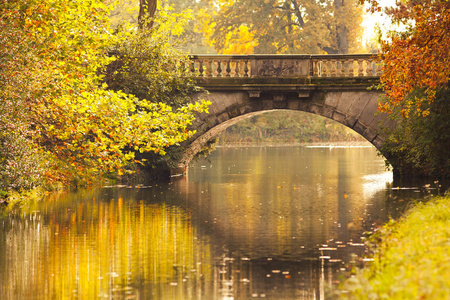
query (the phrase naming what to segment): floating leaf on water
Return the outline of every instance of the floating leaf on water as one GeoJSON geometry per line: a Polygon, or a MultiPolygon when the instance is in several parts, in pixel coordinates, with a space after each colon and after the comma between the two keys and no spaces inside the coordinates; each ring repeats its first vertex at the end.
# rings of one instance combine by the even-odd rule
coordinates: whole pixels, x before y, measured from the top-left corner
{"type": "Polygon", "coordinates": [[[363,247],[366,245],[363,243],[350,243],[351,246],[363,247]]]}
{"type": "Polygon", "coordinates": [[[327,247],[322,247],[318,249],[321,251],[327,251],[325,250],[332,251],[337,250],[337,248],[327,247]]]}
{"type": "Polygon", "coordinates": [[[367,262],[371,262],[375,260],[372,258],[363,258],[362,261],[367,262]]]}

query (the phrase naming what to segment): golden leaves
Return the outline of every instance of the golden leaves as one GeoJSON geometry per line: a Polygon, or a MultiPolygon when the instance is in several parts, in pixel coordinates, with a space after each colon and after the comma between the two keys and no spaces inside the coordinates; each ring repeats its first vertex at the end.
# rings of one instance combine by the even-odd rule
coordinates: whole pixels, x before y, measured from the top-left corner
{"type": "MultiPolygon", "coordinates": [[[[22,119],[32,124],[34,129],[33,135],[36,146],[44,148],[49,158],[49,168],[53,168],[53,175],[47,179],[57,178],[68,181],[78,178],[93,180],[106,172],[121,170],[125,164],[135,160],[133,149],[140,152],[151,151],[164,154],[164,148],[178,143],[191,136],[194,132],[186,132],[187,125],[191,124],[197,112],[206,112],[208,103],[194,103],[174,111],[168,106],[162,103],[152,103],[122,92],[109,90],[106,84],[102,84],[101,70],[116,58],[109,56],[107,51],[131,35],[134,31],[125,31],[114,34],[109,26],[108,14],[111,7],[100,0],[89,1],[31,0],[26,2],[25,22],[4,15],[0,19],[0,25],[10,26],[15,34],[20,34],[24,42],[17,50],[16,56],[22,58],[15,64],[19,74],[6,86],[0,87],[0,92],[6,92],[10,98],[18,92],[18,86],[26,104],[28,115],[22,119]],[[30,82],[25,85],[17,85],[23,77],[30,82]],[[126,148],[132,144],[132,149],[126,148]]],[[[160,25],[172,34],[180,33],[181,29],[170,23],[160,25]]],[[[10,9],[21,9],[20,4],[26,0],[19,0],[16,7],[12,3],[10,9]]],[[[176,20],[167,14],[166,20],[176,20]]]]}
{"type": "MultiPolygon", "coordinates": [[[[422,3],[409,2],[387,12],[393,20],[406,24],[410,24],[411,29],[406,34],[390,33],[382,43],[383,74],[381,80],[389,101],[380,106],[380,110],[390,112],[403,103],[408,95],[415,89],[423,89],[425,97],[414,99],[417,107],[417,112],[421,114],[421,103],[434,101],[435,95],[435,89],[448,83],[450,78],[450,68],[448,68],[450,61],[450,1],[427,1],[422,3]]],[[[426,111],[422,115],[427,115],[426,111]]]]}

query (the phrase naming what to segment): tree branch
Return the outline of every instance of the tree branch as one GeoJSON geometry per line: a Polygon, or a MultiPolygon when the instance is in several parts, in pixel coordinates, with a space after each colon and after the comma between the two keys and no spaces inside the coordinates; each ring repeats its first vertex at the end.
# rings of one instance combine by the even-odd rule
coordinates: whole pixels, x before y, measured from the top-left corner
{"type": "Polygon", "coordinates": [[[296,0],[291,0],[291,2],[293,5],[295,9],[294,13],[295,13],[299,21],[300,28],[301,26],[302,28],[305,24],[305,23],[303,19],[302,14],[300,10],[300,8],[296,0]]]}

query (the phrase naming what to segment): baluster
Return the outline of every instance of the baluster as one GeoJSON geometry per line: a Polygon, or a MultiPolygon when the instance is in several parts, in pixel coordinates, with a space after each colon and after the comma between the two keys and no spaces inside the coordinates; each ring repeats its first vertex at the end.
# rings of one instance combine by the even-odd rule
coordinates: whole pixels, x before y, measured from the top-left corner
{"type": "Polygon", "coordinates": [[[217,60],[217,67],[216,72],[217,70],[217,75],[215,76],[220,77],[222,77],[222,70],[221,66],[222,62],[219,58],[219,60],[217,60]]]}
{"type": "Polygon", "coordinates": [[[203,77],[204,76],[203,73],[204,69],[203,71],[203,61],[201,60],[197,60],[198,64],[199,77],[203,77]]]}
{"type": "Polygon", "coordinates": [[[351,59],[349,60],[349,64],[348,77],[354,77],[354,61],[355,60],[351,59]]]}
{"type": "Polygon", "coordinates": [[[230,59],[230,76],[232,77],[236,77],[235,70],[235,61],[230,59]]]}
{"type": "Polygon", "coordinates": [[[212,61],[210,60],[206,60],[205,63],[206,67],[205,65],[205,71],[206,77],[211,77],[213,76],[212,67],[212,61]]]}
{"type": "Polygon", "coordinates": [[[242,76],[246,77],[249,77],[248,73],[249,71],[248,64],[248,60],[246,60],[248,59],[244,60],[244,75],[242,76]]]}
{"type": "Polygon", "coordinates": [[[217,77],[217,60],[213,59],[211,59],[211,71],[212,77],[217,77]]]}
{"type": "Polygon", "coordinates": [[[239,65],[240,61],[238,60],[236,60],[235,71],[235,77],[240,77],[240,73],[238,72],[240,72],[239,65]]]}
{"type": "Polygon", "coordinates": [[[358,69],[358,77],[363,77],[364,75],[364,67],[363,65],[364,61],[365,60],[361,59],[356,60],[358,61],[359,68],[358,69]]]}
{"type": "Polygon", "coordinates": [[[337,61],[334,59],[332,59],[331,62],[331,77],[336,77],[337,71],[337,61]]]}
{"type": "Polygon", "coordinates": [[[231,76],[231,72],[230,61],[232,60],[227,60],[226,73],[226,77],[230,77],[231,76]]]}
{"type": "Polygon", "coordinates": [[[312,76],[315,77],[319,77],[321,76],[320,71],[320,62],[316,60],[314,61],[313,62],[313,72],[312,76]]]}
{"type": "Polygon", "coordinates": [[[339,61],[340,65],[340,69],[339,76],[342,77],[347,77],[346,71],[348,63],[349,62],[347,62],[343,59],[339,61]]]}
{"type": "Polygon", "coordinates": [[[367,63],[366,76],[373,76],[373,59],[369,59],[368,61],[367,59],[367,63]]]}
{"type": "Polygon", "coordinates": [[[322,77],[329,77],[328,60],[324,59],[321,63],[322,69],[322,77]]]}

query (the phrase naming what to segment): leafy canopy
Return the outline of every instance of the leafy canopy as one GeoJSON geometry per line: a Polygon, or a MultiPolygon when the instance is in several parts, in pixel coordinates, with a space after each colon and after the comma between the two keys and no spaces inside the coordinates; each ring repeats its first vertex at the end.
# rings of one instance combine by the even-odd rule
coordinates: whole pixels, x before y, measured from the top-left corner
{"type": "MultiPolygon", "coordinates": [[[[442,178],[450,178],[450,108],[449,104],[450,92],[449,88],[441,88],[436,90],[435,98],[431,103],[425,102],[422,104],[421,109],[430,113],[425,117],[415,112],[416,107],[410,107],[407,112],[408,118],[402,117],[406,108],[402,106],[395,108],[390,117],[397,121],[397,126],[388,132],[388,137],[382,149],[383,153],[395,167],[395,171],[404,176],[408,176],[442,178]]],[[[406,97],[412,100],[426,97],[425,90],[416,89],[406,97]]]]}
{"type": "MultiPolygon", "coordinates": [[[[192,16],[190,12],[174,13],[168,6],[166,11],[160,7],[150,29],[145,27],[131,34],[122,42],[114,47],[112,51],[118,58],[115,62],[109,65],[104,79],[110,89],[123,91],[134,95],[141,99],[148,99],[152,102],[162,102],[177,107],[190,101],[189,94],[199,90],[192,79],[192,75],[186,67],[190,64],[189,58],[179,49],[182,42],[180,37],[183,33],[188,21],[192,16]]],[[[119,22],[117,30],[126,33],[127,29],[119,22]]]]}
{"type": "MultiPolygon", "coordinates": [[[[175,110],[163,103],[154,103],[120,91],[109,90],[107,85],[102,83],[105,67],[116,59],[107,52],[136,33],[132,27],[114,34],[110,27],[109,16],[112,6],[100,0],[81,1],[43,0],[0,1],[1,18],[0,35],[2,51],[0,57],[1,105],[7,107],[20,107],[20,113],[5,111],[0,112],[2,121],[13,115],[22,127],[12,128],[16,135],[25,136],[47,163],[45,175],[48,180],[55,181],[94,178],[108,172],[119,170],[128,162],[134,161],[134,152],[151,151],[164,154],[166,147],[180,142],[194,134],[186,128],[193,121],[196,112],[206,111],[208,103],[198,103],[182,106],[175,110]]],[[[1,154],[3,160],[10,159],[1,154]]],[[[2,128],[8,127],[2,122],[2,128]]]]}
{"type": "MultiPolygon", "coordinates": [[[[381,37],[381,43],[383,70],[381,81],[387,97],[387,101],[382,102],[380,106],[381,111],[392,112],[397,106],[403,106],[402,110],[403,116],[408,117],[411,112],[410,108],[414,108],[412,112],[421,114],[425,116],[429,114],[429,110],[424,107],[423,103],[429,103],[434,100],[437,89],[448,84],[450,77],[450,20],[450,2],[433,0],[410,0],[397,3],[396,7],[386,9],[385,13],[391,18],[393,22],[402,25],[403,30],[394,30],[381,37]],[[424,89],[423,96],[412,98],[406,96],[415,89],[424,89]]],[[[369,0],[372,11],[382,11],[378,0],[369,0]]]]}

